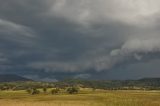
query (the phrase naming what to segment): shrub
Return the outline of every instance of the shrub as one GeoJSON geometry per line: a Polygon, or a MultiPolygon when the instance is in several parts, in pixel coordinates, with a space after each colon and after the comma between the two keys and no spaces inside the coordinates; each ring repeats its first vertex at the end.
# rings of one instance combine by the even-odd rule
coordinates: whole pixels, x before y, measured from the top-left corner
{"type": "Polygon", "coordinates": [[[45,93],[47,92],[47,88],[45,86],[43,89],[44,94],[45,93]]]}
{"type": "Polygon", "coordinates": [[[33,95],[38,94],[41,92],[35,88],[32,89],[30,88],[26,90],[29,94],[33,95]]]}
{"type": "Polygon", "coordinates": [[[75,94],[79,92],[79,88],[77,87],[69,87],[71,88],[67,88],[67,92],[70,94],[75,94]]]}
{"type": "Polygon", "coordinates": [[[30,94],[32,93],[32,89],[30,88],[25,91],[30,94]]]}
{"type": "Polygon", "coordinates": [[[51,92],[51,94],[58,94],[60,91],[60,89],[58,88],[54,89],[52,89],[51,92]]]}
{"type": "Polygon", "coordinates": [[[33,95],[41,93],[40,92],[40,91],[34,88],[33,87],[31,94],[33,95]]]}

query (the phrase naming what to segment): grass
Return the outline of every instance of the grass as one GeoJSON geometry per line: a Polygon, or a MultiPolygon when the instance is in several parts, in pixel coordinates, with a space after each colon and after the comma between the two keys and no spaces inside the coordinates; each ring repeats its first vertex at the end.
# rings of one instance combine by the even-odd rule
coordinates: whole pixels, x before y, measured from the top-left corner
{"type": "Polygon", "coordinates": [[[30,95],[28,94],[24,91],[0,91],[0,106],[160,106],[160,91],[126,91],[109,91],[99,90],[93,91],[90,89],[83,89],[79,94],[71,95],[63,93],[58,95],[45,94],[43,93],[36,95],[30,95]]]}

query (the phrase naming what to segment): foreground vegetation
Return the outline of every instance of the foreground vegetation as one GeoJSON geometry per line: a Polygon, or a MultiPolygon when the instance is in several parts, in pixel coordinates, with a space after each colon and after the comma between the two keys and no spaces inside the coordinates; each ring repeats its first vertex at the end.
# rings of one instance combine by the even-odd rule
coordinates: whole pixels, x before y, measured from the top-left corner
{"type": "Polygon", "coordinates": [[[93,89],[85,88],[81,88],[78,94],[69,94],[64,91],[66,90],[60,90],[60,93],[55,95],[53,95],[50,93],[52,89],[49,89],[45,92],[43,92],[43,89],[39,89],[40,93],[36,95],[32,95],[28,94],[25,90],[13,91],[0,91],[0,106],[160,106],[160,91],[149,91],[129,90],[120,90],[114,91],[106,90],[102,90],[96,89],[98,90],[93,91],[93,89]]]}

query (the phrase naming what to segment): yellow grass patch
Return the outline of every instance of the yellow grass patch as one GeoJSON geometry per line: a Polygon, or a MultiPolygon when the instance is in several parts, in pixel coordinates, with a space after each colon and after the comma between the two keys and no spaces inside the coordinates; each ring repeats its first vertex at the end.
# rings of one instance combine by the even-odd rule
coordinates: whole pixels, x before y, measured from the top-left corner
{"type": "Polygon", "coordinates": [[[42,94],[34,95],[30,95],[28,94],[24,91],[0,91],[0,106],[160,106],[160,92],[158,91],[108,91],[100,90],[94,91],[87,89],[80,91],[80,94],[71,95],[67,94],[52,95],[48,93],[49,94],[40,93],[42,94]]]}

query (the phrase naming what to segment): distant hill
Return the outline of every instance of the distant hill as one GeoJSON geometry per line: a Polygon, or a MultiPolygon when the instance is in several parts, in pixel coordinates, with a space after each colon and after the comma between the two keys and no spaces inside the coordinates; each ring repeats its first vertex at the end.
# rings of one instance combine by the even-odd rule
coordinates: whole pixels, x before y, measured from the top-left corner
{"type": "Polygon", "coordinates": [[[137,81],[151,81],[156,82],[160,82],[160,78],[144,78],[137,81]]]}
{"type": "Polygon", "coordinates": [[[103,89],[145,89],[143,88],[151,90],[154,89],[160,89],[160,78],[142,78],[144,79],[134,80],[88,80],[74,79],[70,79],[59,82],[61,83],[72,86],[73,85],[77,85],[75,84],[82,85],[84,87],[98,88],[103,89]]]}
{"type": "Polygon", "coordinates": [[[32,81],[32,80],[27,78],[16,75],[12,74],[0,74],[0,82],[11,82],[24,81],[32,81]]]}

